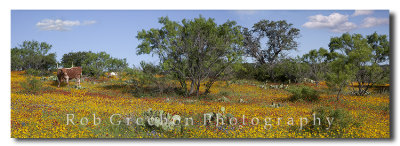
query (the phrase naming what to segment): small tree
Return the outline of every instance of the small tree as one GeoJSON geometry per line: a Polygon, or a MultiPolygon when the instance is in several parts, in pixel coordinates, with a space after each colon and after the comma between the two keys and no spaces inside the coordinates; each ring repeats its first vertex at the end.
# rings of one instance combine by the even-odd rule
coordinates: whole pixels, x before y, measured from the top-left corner
{"type": "Polygon", "coordinates": [[[379,35],[375,33],[364,38],[361,34],[355,34],[351,35],[346,33],[341,36],[332,38],[329,45],[331,52],[336,52],[348,57],[347,63],[352,64],[352,70],[355,72],[353,80],[351,83],[353,88],[353,92],[360,96],[365,95],[370,87],[377,83],[384,81],[387,75],[381,65],[387,62],[389,54],[389,43],[387,39],[386,35],[379,35]],[[358,90],[354,89],[353,81],[357,83],[358,90]]]}
{"type": "Polygon", "coordinates": [[[344,88],[348,86],[349,82],[354,78],[355,71],[353,69],[353,65],[349,62],[349,58],[346,56],[342,55],[338,57],[333,61],[329,63],[329,66],[331,70],[332,71],[327,74],[326,75],[326,79],[328,87],[337,91],[337,95],[336,97],[337,101],[339,101],[340,95],[344,88]]]}
{"type": "Polygon", "coordinates": [[[309,74],[310,78],[316,81],[316,85],[318,86],[319,82],[320,81],[324,80],[325,77],[327,72],[328,72],[327,64],[330,58],[330,54],[327,49],[321,48],[318,50],[312,50],[308,53],[303,55],[302,60],[302,61],[306,63],[311,67],[309,71],[309,74]]]}

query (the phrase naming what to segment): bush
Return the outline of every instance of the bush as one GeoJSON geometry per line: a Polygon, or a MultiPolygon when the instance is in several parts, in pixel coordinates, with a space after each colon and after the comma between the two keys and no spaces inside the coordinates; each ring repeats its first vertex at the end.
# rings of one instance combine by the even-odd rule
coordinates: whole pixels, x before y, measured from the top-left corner
{"type": "Polygon", "coordinates": [[[289,99],[291,101],[317,101],[319,99],[320,93],[316,90],[310,87],[305,86],[301,86],[299,87],[292,87],[291,89],[287,90],[294,95],[291,95],[289,99]]]}
{"type": "Polygon", "coordinates": [[[40,92],[42,89],[42,82],[39,80],[33,77],[30,77],[26,79],[26,81],[20,83],[21,87],[23,88],[23,92],[25,93],[32,94],[36,94],[40,93],[40,92]]]}
{"type": "Polygon", "coordinates": [[[357,121],[364,121],[361,119],[354,119],[352,115],[347,111],[344,109],[335,109],[331,107],[326,107],[320,106],[318,107],[313,108],[312,113],[315,114],[315,118],[316,117],[320,118],[320,121],[321,125],[318,125],[318,120],[315,121],[315,126],[314,124],[314,115],[310,116],[311,121],[307,125],[305,130],[315,134],[323,132],[329,134],[331,138],[342,138],[344,133],[343,131],[344,129],[348,129],[350,127],[358,127],[362,125],[357,121]],[[330,126],[329,125],[328,121],[326,119],[328,116],[331,120],[333,117],[333,120],[330,126]]]}
{"type": "Polygon", "coordinates": [[[27,69],[26,72],[26,74],[30,75],[39,76],[42,74],[40,70],[31,69],[27,69]]]}
{"type": "Polygon", "coordinates": [[[26,72],[27,75],[36,76],[47,76],[52,74],[52,73],[51,71],[43,70],[29,69],[27,69],[26,72]]]}

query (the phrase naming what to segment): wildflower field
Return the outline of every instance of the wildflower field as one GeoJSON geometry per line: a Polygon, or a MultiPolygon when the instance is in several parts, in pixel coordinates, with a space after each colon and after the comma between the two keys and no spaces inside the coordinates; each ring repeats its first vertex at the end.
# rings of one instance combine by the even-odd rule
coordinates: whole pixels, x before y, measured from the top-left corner
{"type": "MultiPolygon", "coordinates": [[[[344,93],[338,102],[336,98],[336,94],[327,90],[327,86],[323,82],[318,86],[308,83],[288,84],[287,89],[301,84],[321,92],[319,100],[314,102],[304,101],[288,101],[291,94],[286,88],[270,88],[260,82],[244,80],[234,81],[217,81],[211,90],[210,96],[202,97],[185,97],[173,94],[162,94],[155,96],[138,96],[129,92],[131,88],[123,77],[109,78],[102,78],[93,81],[85,80],[81,83],[81,87],[76,87],[72,81],[69,86],[65,85],[58,88],[56,82],[52,80],[43,80],[41,90],[34,94],[26,93],[20,84],[25,81],[28,75],[21,71],[11,71],[11,138],[18,138],[390,138],[390,97],[388,92],[378,93],[372,89],[370,95],[358,96],[344,93]],[[154,111],[161,111],[170,115],[178,115],[180,123],[165,129],[141,123],[147,123],[145,115],[154,111]],[[221,120],[205,120],[205,113],[220,115],[221,120]],[[190,116],[193,120],[193,124],[186,125],[187,120],[190,116]],[[315,115],[319,116],[321,124],[313,120],[315,115]],[[331,117],[327,127],[327,119],[324,115],[331,117]],[[142,116],[142,120],[137,120],[142,116]]],[[[34,77],[40,81],[42,77],[34,77]]]]}

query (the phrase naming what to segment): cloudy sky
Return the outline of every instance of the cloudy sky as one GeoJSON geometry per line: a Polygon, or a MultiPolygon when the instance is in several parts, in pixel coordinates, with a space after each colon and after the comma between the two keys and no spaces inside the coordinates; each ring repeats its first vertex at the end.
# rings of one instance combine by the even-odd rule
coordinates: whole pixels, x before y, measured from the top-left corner
{"type": "Polygon", "coordinates": [[[280,11],[235,11],[215,10],[167,11],[163,10],[131,11],[61,11],[13,10],[11,13],[11,47],[16,47],[25,40],[34,40],[46,42],[53,45],[52,52],[56,52],[59,62],[63,54],[74,51],[89,51],[97,52],[104,51],[115,57],[127,59],[129,64],[137,66],[143,60],[148,62],[157,63],[158,58],[148,55],[136,55],[136,48],[139,42],[135,37],[139,30],[162,27],[157,22],[159,17],[166,16],[173,20],[178,21],[182,20],[183,18],[192,19],[200,15],[213,18],[219,24],[225,23],[228,19],[236,21],[239,25],[250,28],[255,23],[263,19],[272,20],[285,20],[290,23],[295,27],[300,29],[301,37],[297,40],[299,44],[298,50],[290,52],[290,56],[302,55],[312,49],[317,49],[321,47],[328,48],[328,44],[331,37],[338,36],[346,32],[367,35],[375,32],[389,35],[389,11],[383,10],[348,10],[330,11],[326,10],[322,11],[298,10],[280,11]]]}

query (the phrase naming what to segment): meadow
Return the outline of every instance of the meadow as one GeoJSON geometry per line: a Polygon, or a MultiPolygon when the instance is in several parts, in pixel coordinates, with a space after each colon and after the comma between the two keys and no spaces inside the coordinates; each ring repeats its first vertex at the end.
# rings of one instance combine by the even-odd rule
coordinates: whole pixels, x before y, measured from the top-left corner
{"type": "MultiPolygon", "coordinates": [[[[271,88],[274,83],[265,84],[261,82],[248,80],[226,81],[217,81],[214,85],[209,96],[197,96],[186,97],[174,94],[145,95],[139,96],[130,92],[131,88],[124,77],[107,78],[103,77],[92,81],[86,80],[81,83],[81,87],[76,87],[73,82],[68,86],[64,85],[58,89],[54,80],[41,80],[43,86],[40,92],[35,94],[26,93],[20,83],[25,81],[28,77],[24,71],[11,71],[11,138],[18,138],[390,138],[390,93],[386,92],[380,93],[371,90],[372,94],[363,96],[348,95],[346,89],[339,101],[336,101],[336,94],[328,90],[326,85],[322,82],[319,86],[309,83],[287,84],[288,88],[300,85],[307,86],[321,92],[319,100],[314,102],[306,101],[288,101],[291,94],[286,88],[271,88]],[[185,123],[185,117],[193,117],[193,125],[177,125],[170,129],[165,130],[146,125],[136,124],[135,118],[143,117],[145,112],[151,110],[181,116],[181,123],[185,123]],[[214,121],[204,125],[204,113],[219,113],[224,116],[237,118],[237,124],[232,124],[216,125],[214,121]],[[329,128],[322,126],[312,126],[313,114],[321,110],[315,110],[320,109],[328,115],[336,117],[329,128]],[[113,125],[110,121],[110,117],[114,114],[120,114],[112,119],[115,123],[121,121],[120,125],[113,125]],[[67,114],[74,114],[73,124],[68,122],[67,114]],[[299,120],[302,118],[308,118],[308,123],[299,120]],[[288,124],[290,117],[294,118],[293,123],[288,124]],[[130,118],[132,122],[127,122],[125,118],[130,118]],[[264,119],[268,119],[268,127],[264,119]]],[[[321,122],[325,121],[325,117],[321,117],[321,122]]],[[[40,81],[42,77],[34,77],[40,81]]],[[[205,90],[202,85],[200,91],[205,90]]]]}

